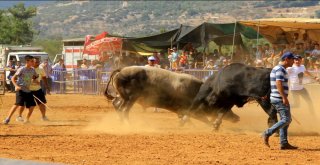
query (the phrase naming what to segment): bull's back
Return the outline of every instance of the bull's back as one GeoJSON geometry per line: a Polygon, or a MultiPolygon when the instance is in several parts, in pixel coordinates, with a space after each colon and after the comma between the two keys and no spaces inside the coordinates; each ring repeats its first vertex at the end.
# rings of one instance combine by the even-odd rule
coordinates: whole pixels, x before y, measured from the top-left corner
{"type": "Polygon", "coordinates": [[[234,63],[224,68],[214,79],[215,83],[214,87],[217,94],[221,94],[222,93],[226,94],[235,95],[254,96],[252,97],[259,96],[263,96],[267,94],[270,88],[269,75],[271,71],[270,69],[262,68],[257,68],[238,63],[234,63]]]}
{"type": "MultiPolygon", "coordinates": [[[[124,90],[119,90],[120,94],[122,91],[129,91],[138,96],[138,97],[142,97],[145,103],[151,106],[156,106],[161,108],[172,109],[184,108],[190,106],[193,99],[197,93],[202,83],[202,81],[190,75],[171,72],[166,70],[157,68],[140,66],[132,66],[123,68],[117,76],[116,85],[124,90]]],[[[125,96],[128,93],[124,93],[119,95],[125,96]]]]}

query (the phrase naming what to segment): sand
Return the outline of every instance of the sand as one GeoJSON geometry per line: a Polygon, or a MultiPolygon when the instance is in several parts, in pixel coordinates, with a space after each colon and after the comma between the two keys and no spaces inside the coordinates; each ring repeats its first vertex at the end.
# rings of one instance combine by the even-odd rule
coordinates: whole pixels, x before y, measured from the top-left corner
{"type": "MultiPolygon", "coordinates": [[[[47,113],[50,122],[44,122],[40,120],[40,113],[37,107],[31,119],[31,124],[26,125],[15,121],[16,114],[9,125],[0,124],[0,157],[18,159],[60,163],[80,165],[79,164],[175,164],[320,164],[320,119],[320,104],[317,99],[320,95],[318,85],[309,85],[308,89],[312,98],[315,109],[314,114],[307,109],[307,104],[302,98],[300,107],[291,109],[294,119],[289,129],[289,142],[300,147],[296,151],[279,151],[279,137],[270,137],[271,148],[264,147],[260,135],[267,127],[267,116],[256,103],[247,104],[243,109],[233,108],[234,112],[238,114],[241,118],[240,122],[234,123],[224,121],[219,132],[213,132],[211,128],[197,121],[193,120],[184,127],[179,127],[177,115],[165,110],[161,110],[157,113],[153,112],[153,108],[149,108],[145,113],[139,105],[135,105],[130,114],[130,123],[120,123],[118,116],[114,111],[111,103],[107,102],[103,96],[75,95],[49,95],[47,98],[50,109],[47,113]]],[[[0,113],[0,118],[4,119],[15,98],[13,94],[7,94],[1,97],[3,102],[0,113]]]]}

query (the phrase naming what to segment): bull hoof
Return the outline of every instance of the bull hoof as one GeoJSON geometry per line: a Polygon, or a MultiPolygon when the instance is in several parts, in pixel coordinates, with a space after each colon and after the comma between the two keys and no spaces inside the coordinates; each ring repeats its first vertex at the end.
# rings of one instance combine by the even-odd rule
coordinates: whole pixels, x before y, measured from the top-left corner
{"type": "Polygon", "coordinates": [[[219,131],[219,126],[221,125],[213,124],[213,132],[215,132],[219,131]]]}
{"type": "Polygon", "coordinates": [[[232,118],[231,122],[234,123],[236,123],[240,121],[240,117],[235,117],[233,118],[232,118]]]}
{"type": "Polygon", "coordinates": [[[180,118],[180,117],[179,115],[180,121],[180,122],[179,126],[182,127],[188,122],[191,122],[189,117],[188,116],[184,116],[180,118]]]}

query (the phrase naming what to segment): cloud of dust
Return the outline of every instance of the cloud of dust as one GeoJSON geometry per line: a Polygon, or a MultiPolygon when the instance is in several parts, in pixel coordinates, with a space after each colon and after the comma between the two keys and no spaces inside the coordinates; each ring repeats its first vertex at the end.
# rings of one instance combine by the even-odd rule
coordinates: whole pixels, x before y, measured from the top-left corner
{"type": "Polygon", "coordinates": [[[129,117],[129,122],[124,122],[120,121],[119,115],[115,112],[109,112],[104,115],[100,120],[93,121],[83,130],[86,132],[98,133],[119,134],[133,134],[140,133],[138,134],[149,133],[154,133],[158,134],[167,133],[180,133],[201,132],[208,132],[211,128],[203,124],[196,121],[187,124],[183,127],[179,127],[179,120],[176,114],[166,110],[162,109],[158,110],[161,112],[154,112],[154,108],[148,108],[144,113],[141,108],[135,108],[130,111],[129,117]]]}
{"type": "MultiPolygon", "coordinates": [[[[320,85],[316,84],[312,84],[314,85],[306,85],[306,88],[308,92],[311,99],[312,100],[308,100],[305,98],[301,97],[297,98],[300,102],[301,103],[297,106],[292,106],[291,113],[292,111],[293,119],[292,124],[292,128],[288,128],[292,130],[293,134],[295,133],[298,135],[319,135],[320,133],[320,103],[319,103],[317,98],[319,98],[320,96],[320,85]]],[[[292,105],[295,105],[294,99],[292,97],[289,97],[290,100],[292,105]]]]}
{"type": "MultiPolygon", "coordinates": [[[[107,113],[100,120],[92,121],[85,129],[86,132],[96,132],[114,134],[123,134],[146,133],[212,133],[212,128],[204,124],[193,119],[191,124],[189,123],[183,127],[179,127],[179,120],[176,114],[163,109],[158,113],[154,113],[152,108],[148,108],[145,113],[140,106],[135,105],[130,114],[130,123],[124,123],[120,121],[117,112],[111,112],[107,113]]],[[[293,120],[289,128],[289,134],[292,136],[320,136],[320,104],[317,99],[320,97],[320,85],[307,85],[306,87],[312,100],[314,108],[313,113],[310,109],[310,104],[305,99],[301,98],[299,107],[292,107],[291,110],[293,120]]],[[[267,115],[257,103],[250,103],[241,108],[233,108],[233,111],[240,116],[240,121],[237,123],[232,123],[224,120],[220,128],[219,132],[224,133],[233,133],[237,134],[241,133],[248,134],[254,134],[261,133],[268,128],[267,123],[267,115]]],[[[289,100],[291,104],[294,104],[293,100],[289,93],[289,100]]]]}
{"type": "MultiPolygon", "coordinates": [[[[296,136],[316,136],[320,135],[320,104],[317,99],[320,97],[320,85],[307,85],[306,88],[311,98],[311,102],[307,102],[305,99],[300,97],[300,106],[291,106],[291,112],[293,120],[292,121],[289,128],[289,134],[296,136]],[[313,105],[314,111],[311,110],[311,104],[313,105]]],[[[268,128],[267,124],[267,120],[268,116],[257,103],[250,103],[241,108],[233,108],[233,111],[240,116],[240,123],[229,123],[223,122],[222,128],[226,127],[230,130],[235,132],[254,133],[261,133],[268,128]]],[[[295,104],[291,94],[289,94],[289,101],[291,105],[295,104]]]]}

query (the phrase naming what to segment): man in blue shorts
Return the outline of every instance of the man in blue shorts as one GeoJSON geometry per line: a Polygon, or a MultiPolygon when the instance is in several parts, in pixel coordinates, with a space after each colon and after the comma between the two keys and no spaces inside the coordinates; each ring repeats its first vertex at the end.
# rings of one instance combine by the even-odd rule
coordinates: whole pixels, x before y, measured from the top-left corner
{"type": "Polygon", "coordinates": [[[12,107],[8,115],[4,121],[3,120],[4,125],[9,123],[12,116],[16,110],[19,106],[22,108],[25,106],[29,109],[28,116],[27,114],[26,122],[28,122],[31,115],[36,104],[35,102],[32,94],[30,88],[31,83],[36,79],[38,75],[37,75],[35,71],[32,67],[34,64],[34,57],[29,55],[28,54],[25,58],[26,65],[18,69],[11,79],[16,91],[16,102],[12,107]]]}

